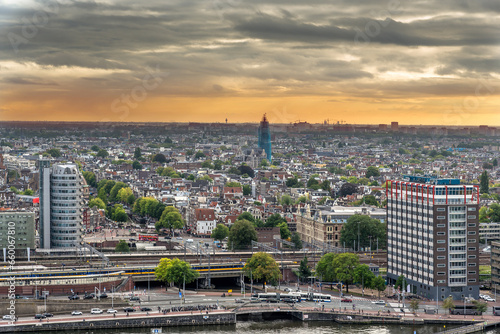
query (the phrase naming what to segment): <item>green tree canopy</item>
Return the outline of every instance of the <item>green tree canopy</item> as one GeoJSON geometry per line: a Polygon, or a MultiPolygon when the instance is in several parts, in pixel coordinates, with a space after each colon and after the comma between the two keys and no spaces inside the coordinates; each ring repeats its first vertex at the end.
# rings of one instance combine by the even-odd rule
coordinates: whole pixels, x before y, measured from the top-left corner
{"type": "Polygon", "coordinates": [[[138,147],[136,147],[134,153],[134,159],[136,159],[136,160],[141,158],[142,154],[141,149],[138,147]]]}
{"type": "Polygon", "coordinates": [[[171,283],[173,282],[178,285],[179,289],[184,282],[188,283],[192,282],[199,277],[199,273],[191,268],[190,264],[177,258],[172,259],[166,258],[162,258],[155,270],[155,275],[157,280],[164,282],[171,283]]]}
{"type": "Polygon", "coordinates": [[[142,166],[140,162],[136,160],[134,162],[133,160],[132,167],[133,169],[138,170],[142,170],[143,167],[142,166]]]}
{"type": "Polygon", "coordinates": [[[126,241],[124,240],[120,240],[118,244],[117,244],[115,248],[115,252],[130,252],[130,249],[126,241]]]}
{"type": "Polygon", "coordinates": [[[117,196],[116,197],[120,202],[127,203],[129,202],[130,195],[134,196],[133,195],[133,193],[131,189],[132,188],[126,187],[119,189],[117,196]]]}
{"type": "Polygon", "coordinates": [[[454,303],[453,298],[454,297],[450,296],[444,300],[442,306],[443,309],[451,311],[452,310],[455,308],[455,304],[454,303]]]}
{"type": "Polygon", "coordinates": [[[126,183],[122,182],[116,182],[111,190],[110,189],[109,196],[108,200],[114,202],[120,199],[117,198],[118,195],[118,192],[123,188],[127,188],[128,186],[126,183]]]}
{"type": "Polygon", "coordinates": [[[326,281],[333,282],[337,280],[334,265],[333,267],[333,262],[337,254],[332,253],[328,253],[324,255],[323,256],[318,262],[316,266],[316,276],[322,278],[322,281],[326,281]]]}
{"type": "Polygon", "coordinates": [[[299,280],[300,279],[303,281],[312,275],[312,272],[308,264],[308,260],[306,256],[304,256],[300,263],[298,272],[299,276],[299,280]]]}
{"type": "Polygon", "coordinates": [[[280,223],[285,222],[286,222],[286,218],[285,220],[279,213],[274,213],[276,214],[273,214],[268,217],[264,226],[267,227],[275,227],[279,225],[280,223]]]}
{"type": "Polygon", "coordinates": [[[240,249],[245,248],[251,245],[251,241],[257,241],[257,234],[254,227],[253,223],[245,219],[238,219],[235,223],[230,229],[229,234],[228,243],[232,249],[240,249]]]}
{"type": "Polygon", "coordinates": [[[372,281],[375,277],[374,273],[370,270],[369,266],[365,264],[360,264],[355,268],[354,273],[354,281],[358,283],[362,284],[362,288],[364,291],[365,286],[371,287],[372,285],[372,281]]]}
{"type": "Polygon", "coordinates": [[[101,149],[97,152],[96,156],[99,157],[105,158],[109,156],[109,154],[106,150],[102,149],[101,149]]]}
{"type": "Polygon", "coordinates": [[[281,239],[287,240],[288,239],[291,237],[291,233],[288,226],[287,222],[283,221],[282,222],[278,224],[278,226],[280,229],[280,233],[281,239]]]}
{"type": "Polygon", "coordinates": [[[489,193],[489,177],[487,171],[483,171],[483,172],[480,177],[480,193],[489,193]]]}
{"type": "Polygon", "coordinates": [[[348,247],[354,248],[356,242],[356,248],[361,247],[370,247],[370,242],[373,250],[377,245],[377,238],[378,242],[379,248],[384,248],[386,243],[386,229],[385,224],[381,223],[378,219],[372,218],[366,215],[356,214],[348,218],[347,222],[343,226],[341,232],[340,242],[348,247]],[[360,244],[358,246],[358,239],[360,244]]]}
{"type": "Polygon", "coordinates": [[[92,151],[97,152],[100,150],[100,147],[96,145],[93,145],[91,148],[92,151]]]}
{"type": "Polygon", "coordinates": [[[82,174],[86,181],[88,185],[92,187],[96,187],[97,185],[96,181],[96,177],[94,173],[89,171],[84,171],[82,174]]]}
{"type": "Polygon", "coordinates": [[[95,206],[99,209],[105,209],[106,207],[105,203],[101,200],[103,199],[97,197],[90,200],[88,205],[90,209],[91,208],[95,206]]]}
{"type": "Polygon", "coordinates": [[[273,283],[279,280],[281,275],[279,267],[275,260],[267,253],[263,252],[259,252],[254,254],[251,258],[245,265],[243,269],[247,278],[251,275],[253,280],[262,281],[264,287],[266,282],[273,283]]]}
{"type": "Polygon", "coordinates": [[[50,149],[45,152],[50,155],[54,158],[56,158],[61,157],[61,153],[59,149],[53,148],[50,149]]]}
{"type": "Polygon", "coordinates": [[[175,207],[171,206],[167,206],[164,210],[159,220],[155,225],[156,229],[165,228],[170,229],[171,233],[175,229],[179,229],[184,227],[184,221],[180,213],[175,207]]]}
{"type": "Polygon", "coordinates": [[[378,298],[380,298],[380,293],[386,289],[386,286],[384,278],[382,276],[378,276],[374,278],[371,283],[371,288],[372,288],[378,291],[378,298]]]}
{"type": "Polygon", "coordinates": [[[294,249],[302,249],[302,242],[298,233],[293,233],[293,234],[291,238],[291,242],[294,243],[294,249]]]}
{"type": "Polygon", "coordinates": [[[221,241],[225,239],[229,234],[229,228],[223,224],[218,224],[212,231],[211,238],[221,241]]]}
{"type": "Polygon", "coordinates": [[[246,196],[251,195],[252,191],[252,189],[250,185],[243,185],[243,195],[246,196]]]}
{"type": "Polygon", "coordinates": [[[155,155],[152,157],[152,161],[154,162],[165,163],[167,162],[166,156],[160,153],[155,155]]]}
{"type": "Polygon", "coordinates": [[[242,185],[240,183],[232,181],[233,182],[229,182],[225,184],[225,187],[242,187],[242,185]]]}
{"type": "Polygon", "coordinates": [[[337,255],[333,260],[333,265],[337,279],[343,282],[346,286],[346,292],[349,293],[349,284],[353,282],[355,277],[355,270],[359,263],[359,259],[358,255],[351,253],[343,253],[337,255]]]}
{"type": "Polygon", "coordinates": [[[373,166],[369,166],[367,169],[365,176],[367,178],[373,177],[377,177],[381,175],[380,174],[379,168],[373,166]]]}
{"type": "Polygon", "coordinates": [[[33,190],[31,189],[25,189],[23,193],[23,195],[32,196],[33,194],[33,190]]]}
{"type": "Polygon", "coordinates": [[[283,195],[281,198],[281,204],[284,205],[290,205],[292,204],[292,200],[290,196],[288,195],[283,195]]]}
{"type": "Polygon", "coordinates": [[[395,286],[395,288],[400,289],[400,291],[406,291],[407,283],[406,278],[402,275],[400,275],[396,281],[395,286]]]}

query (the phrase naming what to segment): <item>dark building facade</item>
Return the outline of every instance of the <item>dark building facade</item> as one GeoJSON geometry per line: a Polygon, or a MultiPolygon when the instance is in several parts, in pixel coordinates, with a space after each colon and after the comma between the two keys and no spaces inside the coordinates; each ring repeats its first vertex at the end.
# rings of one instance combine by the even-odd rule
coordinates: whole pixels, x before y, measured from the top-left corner
{"type": "Polygon", "coordinates": [[[461,185],[459,179],[440,179],[410,176],[403,181],[391,181],[391,185],[387,188],[387,221],[388,269],[387,273],[388,283],[393,284],[402,274],[408,282],[407,291],[427,298],[443,300],[451,295],[456,301],[470,296],[477,299],[479,294],[479,187],[472,185],[461,185]]]}
{"type": "Polygon", "coordinates": [[[263,118],[258,129],[258,146],[264,150],[266,154],[267,160],[271,163],[272,159],[271,142],[271,135],[268,121],[265,114],[264,114],[263,118]]]}

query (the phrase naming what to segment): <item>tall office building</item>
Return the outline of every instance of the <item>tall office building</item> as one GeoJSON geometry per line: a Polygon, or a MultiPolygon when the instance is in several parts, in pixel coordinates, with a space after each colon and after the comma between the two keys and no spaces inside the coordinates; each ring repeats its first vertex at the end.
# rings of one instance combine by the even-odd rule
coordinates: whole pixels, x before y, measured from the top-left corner
{"type": "Polygon", "coordinates": [[[46,249],[61,248],[69,248],[74,247],[81,242],[82,216],[82,192],[83,178],[75,164],[57,164],[51,167],[49,160],[39,160],[40,176],[40,248],[46,249]]]}
{"type": "Polygon", "coordinates": [[[479,294],[479,187],[472,185],[461,185],[459,179],[438,179],[427,177],[406,176],[403,181],[391,181],[391,185],[387,189],[387,230],[388,264],[387,275],[389,284],[393,284],[401,274],[406,278],[410,292],[427,298],[443,300],[451,295],[456,301],[470,296],[477,299],[479,294]]]}
{"type": "Polygon", "coordinates": [[[258,129],[258,147],[259,147],[265,150],[267,160],[270,162],[272,161],[271,140],[271,135],[268,121],[265,114],[264,114],[263,118],[258,129]]]}

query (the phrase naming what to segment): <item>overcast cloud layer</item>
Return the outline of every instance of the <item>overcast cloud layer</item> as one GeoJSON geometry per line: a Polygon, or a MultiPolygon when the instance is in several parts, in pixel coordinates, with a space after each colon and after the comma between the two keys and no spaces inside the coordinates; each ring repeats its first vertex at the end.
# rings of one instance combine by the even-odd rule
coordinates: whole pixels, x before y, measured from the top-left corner
{"type": "MultiPolygon", "coordinates": [[[[442,116],[452,110],[463,109],[460,123],[474,123],[477,118],[499,126],[497,112],[500,74],[500,0],[368,1],[258,1],[224,0],[193,1],[189,0],[153,1],[61,1],[0,1],[0,119],[100,120],[209,121],[218,115],[230,115],[233,121],[258,121],[262,113],[277,108],[287,108],[296,114],[305,113],[301,118],[314,122],[329,117],[363,124],[362,113],[375,112],[384,121],[391,119],[419,119],[414,113],[419,111],[440,116],[426,123],[458,123],[442,116]],[[327,103],[346,112],[352,104],[354,113],[343,116],[340,111],[327,112],[327,103]],[[253,104],[254,114],[238,106],[238,100],[253,104]],[[305,110],[304,101],[311,101],[311,110],[305,110]]],[[[278,117],[276,121],[294,121],[289,117],[278,117]]]]}

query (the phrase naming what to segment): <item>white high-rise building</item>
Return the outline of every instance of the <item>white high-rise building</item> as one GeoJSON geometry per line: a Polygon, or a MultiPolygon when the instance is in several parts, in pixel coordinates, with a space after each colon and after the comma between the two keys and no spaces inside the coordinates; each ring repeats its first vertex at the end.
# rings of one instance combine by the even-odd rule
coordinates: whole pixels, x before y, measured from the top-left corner
{"type": "Polygon", "coordinates": [[[48,160],[40,160],[40,248],[46,249],[69,248],[76,247],[81,241],[82,217],[82,192],[83,178],[76,165],[71,163],[63,164],[57,164],[51,167],[48,160]]]}

